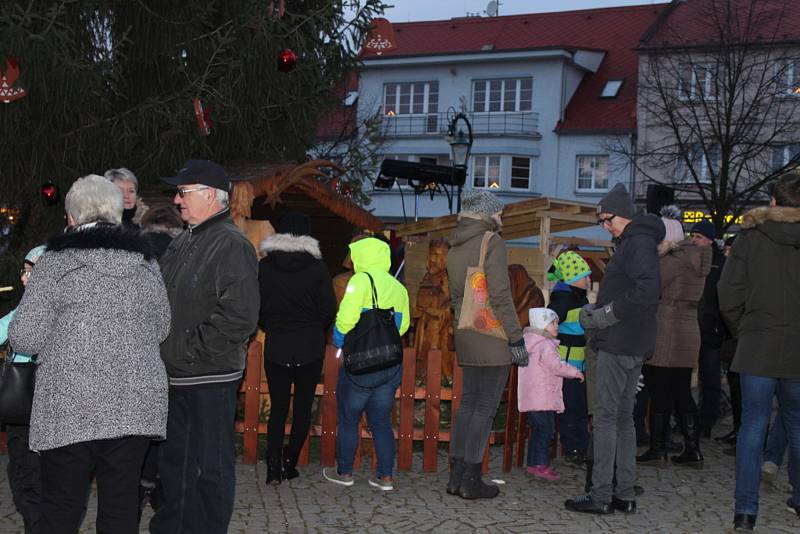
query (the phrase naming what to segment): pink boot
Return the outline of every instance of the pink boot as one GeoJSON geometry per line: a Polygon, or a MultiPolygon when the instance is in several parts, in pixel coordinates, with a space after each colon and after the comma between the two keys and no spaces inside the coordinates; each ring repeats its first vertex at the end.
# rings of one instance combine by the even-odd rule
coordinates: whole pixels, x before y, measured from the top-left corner
{"type": "Polygon", "coordinates": [[[550,481],[559,481],[561,477],[556,471],[549,466],[545,465],[535,465],[527,468],[527,472],[538,478],[544,479],[550,481]]]}

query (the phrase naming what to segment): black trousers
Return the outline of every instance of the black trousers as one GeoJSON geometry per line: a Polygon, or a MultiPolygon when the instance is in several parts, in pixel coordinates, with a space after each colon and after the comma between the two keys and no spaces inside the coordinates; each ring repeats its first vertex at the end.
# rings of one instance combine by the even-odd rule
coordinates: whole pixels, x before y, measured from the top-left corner
{"type": "Polygon", "coordinates": [[[691,384],[692,368],[669,368],[644,365],[643,372],[645,383],[651,399],[651,413],[672,414],[673,405],[679,416],[697,413],[697,407],[691,392],[691,384]]]}
{"type": "Polygon", "coordinates": [[[292,416],[292,425],[287,449],[284,456],[292,462],[296,462],[308,434],[311,421],[311,414],[316,388],[322,372],[323,359],[298,366],[288,366],[272,363],[265,360],[264,365],[270,394],[270,414],[268,422],[267,443],[267,456],[279,457],[283,448],[285,425],[288,415],[291,399],[291,388],[294,383],[294,394],[292,416]]]}
{"type": "Polygon", "coordinates": [[[86,509],[88,493],[93,472],[97,483],[98,505],[96,528],[97,534],[134,534],[138,532],[138,491],[140,472],[149,439],[137,436],[114,439],[83,442],[40,452],[42,493],[40,532],[50,534],[77,534],[86,509]]]}
{"type": "Polygon", "coordinates": [[[29,426],[7,425],[8,467],[7,465],[8,480],[15,507],[22,517],[26,534],[35,534],[39,532],[41,493],[41,476],[39,455],[28,449],[29,426]]]}
{"type": "Polygon", "coordinates": [[[719,415],[720,407],[720,400],[722,392],[721,379],[721,370],[720,350],[706,345],[701,345],[699,356],[699,364],[700,408],[701,424],[707,428],[712,428],[716,422],[719,415]]]}

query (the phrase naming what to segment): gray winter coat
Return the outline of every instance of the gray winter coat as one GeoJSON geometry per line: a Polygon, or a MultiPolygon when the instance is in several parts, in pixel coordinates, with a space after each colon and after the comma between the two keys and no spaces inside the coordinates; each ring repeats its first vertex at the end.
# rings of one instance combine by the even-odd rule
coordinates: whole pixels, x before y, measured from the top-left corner
{"type": "MultiPolygon", "coordinates": [[[[448,239],[450,246],[447,259],[447,267],[451,298],[456,324],[460,315],[464,292],[467,268],[478,265],[481,242],[485,232],[499,230],[494,222],[484,218],[478,219],[462,217],[448,239]]],[[[506,248],[504,240],[498,236],[494,236],[489,242],[484,267],[487,279],[490,303],[495,316],[501,323],[510,342],[522,339],[522,331],[512,298],[508,273],[506,248]]],[[[511,356],[507,341],[472,331],[456,329],[454,337],[458,362],[462,366],[502,366],[511,364],[511,356]]]]}
{"type": "Polygon", "coordinates": [[[160,358],[159,345],[170,332],[170,309],[160,271],[145,242],[136,231],[117,226],[103,224],[57,236],[48,243],[48,250],[38,261],[9,330],[9,337],[16,350],[39,355],[30,431],[30,448],[39,452],[80,442],[134,436],[166,437],[168,375],[160,358]]]}

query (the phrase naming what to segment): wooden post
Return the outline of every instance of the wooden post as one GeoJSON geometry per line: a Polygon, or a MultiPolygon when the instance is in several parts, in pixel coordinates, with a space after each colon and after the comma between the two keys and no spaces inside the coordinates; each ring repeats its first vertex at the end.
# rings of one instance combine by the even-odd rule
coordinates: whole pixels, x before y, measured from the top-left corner
{"type": "Polygon", "coordinates": [[[252,464],[257,463],[258,432],[260,409],[260,392],[262,346],[258,341],[252,341],[248,347],[244,384],[244,420],[243,443],[243,464],[252,464]]]}
{"type": "Polygon", "coordinates": [[[336,357],[337,347],[328,344],[325,351],[324,374],[324,384],[322,402],[322,428],[320,440],[320,462],[323,467],[331,467],[335,465],[336,437],[336,426],[337,422],[336,407],[336,387],[339,369],[339,361],[336,357]]]}
{"type": "Polygon", "coordinates": [[[451,405],[451,416],[450,439],[450,450],[452,455],[453,431],[455,427],[456,416],[461,399],[462,392],[463,372],[462,367],[457,363],[457,356],[454,360],[451,405]]]}
{"type": "Polygon", "coordinates": [[[519,416],[517,406],[517,384],[518,366],[512,365],[509,377],[507,407],[505,426],[505,436],[503,450],[502,472],[510,472],[513,461],[514,446],[516,441],[517,427],[519,416]]]}
{"type": "Polygon", "coordinates": [[[521,467],[524,461],[526,449],[526,442],[528,435],[527,417],[525,413],[518,413],[518,419],[519,423],[518,426],[519,430],[517,440],[517,449],[516,466],[521,467]]]}
{"type": "Polygon", "coordinates": [[[441,350],[429,350],[427,356],[427,365],[424,434],[423,459],[423,472],[437,472],[440,417],[441,374],[441,366],[442,354],[441,350]]]}
{"type": "Polygon", "coordinates": [[[398,444],[398,470],[411,470],[413,461],[413,435],[416,359],[416,351],[412,348],[405,348],[403,359],[403,375],[400,390],[400,396],[398,444]]]}

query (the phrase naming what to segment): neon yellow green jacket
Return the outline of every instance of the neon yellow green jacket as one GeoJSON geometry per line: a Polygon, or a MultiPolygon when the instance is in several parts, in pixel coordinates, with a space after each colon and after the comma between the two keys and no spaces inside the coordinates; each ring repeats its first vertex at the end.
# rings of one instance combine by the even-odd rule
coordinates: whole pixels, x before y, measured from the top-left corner
{"type": "Polygon", "coordinates": [[[355,273],[349,282],[337,313],[333,333],[334,344],[338,347],[343,346],[345,334],[355,327],[363,311],[372,307],[372,296],[369,277],[362,273],[367,272],[373,277],[378,298],[378,307],[384,309],[393,308],[395,312],[395,322],[401,336],[408,330],[410,318],[408,293],[404,286],[389,273],[391,262],[391,253],[388,244],[375,238],[366,238],[349,245],[351,257],[355,273]]]}

